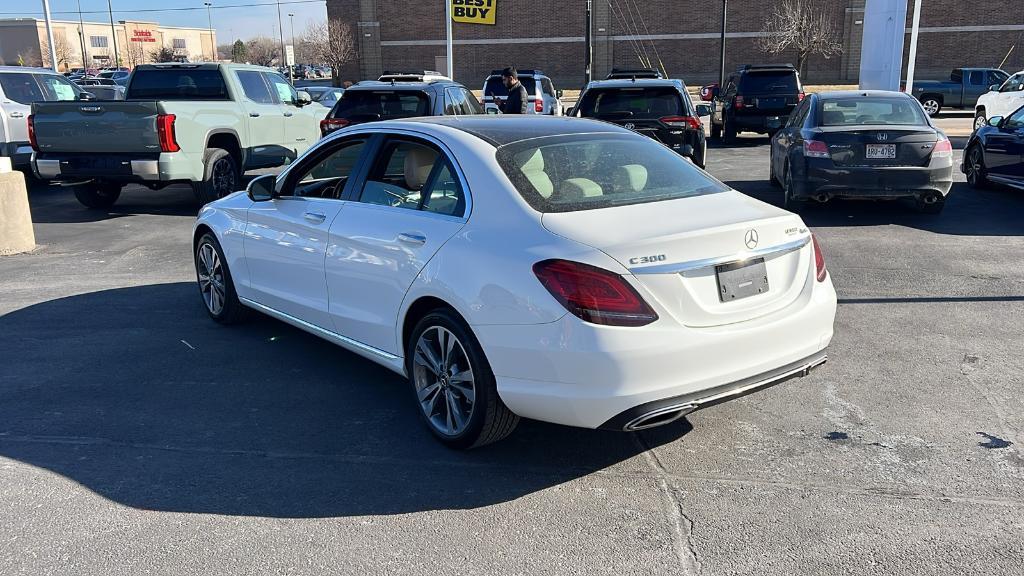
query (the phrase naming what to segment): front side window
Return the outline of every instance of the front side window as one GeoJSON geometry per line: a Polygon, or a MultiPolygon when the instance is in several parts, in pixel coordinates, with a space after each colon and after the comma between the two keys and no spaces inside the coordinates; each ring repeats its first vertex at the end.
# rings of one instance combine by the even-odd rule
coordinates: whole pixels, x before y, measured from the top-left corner
{"type": "Polygon", "coordinates": [[[80,91],[69,81],[64,76],[50,75],[41,75],[37,77],[43,89],[45,100],[50,101],[69,101],[76,100],[80,91]]]}
{"type": "Polygon", "coordinates": [[[464,193],[446,157],[436,149],[421,143],[402,140],[395,140],[385,144],[380,155],[371,170],[359,198],[360,202],[428,212],[452,216],[462,216],[465,209],[464,193]]]}
{"type": "Polygon", "coordinates": [[[468,90],[464,88],[459,89],[463,96],[463,114],[469,115],[478,114],[484,114],[485,112],[476,97],[468,90]]]}
{"type": "Polygon", "coordinates": [[[242,70],[237,72],[238,78],[246,97],[253,102],[264,104],[273,104],[274,100],[269,88],[264,78],[263,74],[257,71],[246,71],[242,70]]]}
{"type": "Polygon", "coordinates": [[[365,148],[366,142],[361,140],[347,142],[333,151],[326,157],[304,172],[298,179],[293,192],[294,196],[340,199],[345,186],[352,175],[365,148]]]}
{"type": "Polygon", "coordinates": [[[658,118],[668,116],[678,116],[683,114],[682,99],[677,91],[670,87],[651,87],[649,88],[628,88],[594,89],[586,92],[579,107],[583,116],[601,119],[658,118]]]}
{"type": "Polygon", "coordinates": [[[863,97],[827,99],[822,102],[819,109],[822,126],[865,125],[928,125],[928,121],[917,102],[909,98],[863,97]]]}
{"type": "Polygon", "coordinates": [[[971,85],[982,85],[985,83],[983,71],[972,71],[969,77],[969,81],[971,85]]]}
{"type": "Polygon", "coordinates": [[[993,84],[1000,85],[1006,80],[1008,76],[1006,73],[999,71],[990,71],[988,84],[991,85],[993,84]]]}
{"type": "Polygon", "coordinates": [[[276,95],[279,102],[287,104],[293,104],[298,101],[297,92],[293,86],[279,74],[273,73],[266,73],[267,79],[273,87],[276,95]]]}
{"type": "Polygon", "coordinates": [[[1024,128],[1024,107],[1021,108],[1007,118],[1003,126],[1006,130],[1016,130],[1024,128]]]}
{"type": "Polygon", "coordinates": [[[1000,89],[1000,92],[1010,92],[1018,90],[1024,87],[1024,74],[1015,74],[1007,79],[1000,89]]]}
{"type": "Polygon", "coordinates": [[[447,88],[445,91],[445,115],[459,115],[463,114],[463,107],[465,96],[458,89],[452,88],[447,88]]]}
{"type": "Polygon", "coordinates": [[[530,139],[498,147],[497,158],[504,172],[523,198],[538,212],[567,212],[661,201],[722,192],[728,188],[664,145],[643,136],[628,134],[580,134],[530,139]]]}

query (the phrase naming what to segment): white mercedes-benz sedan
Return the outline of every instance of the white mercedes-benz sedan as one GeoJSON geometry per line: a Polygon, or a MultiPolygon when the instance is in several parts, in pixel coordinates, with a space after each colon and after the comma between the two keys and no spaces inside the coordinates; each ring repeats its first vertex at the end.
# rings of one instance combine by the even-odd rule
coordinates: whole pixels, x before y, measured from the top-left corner
{"type": "Polygon", "coordinates": [[[818,243],[798,216],[733,191],[655,140],[607,123],[571,118],[462,116],[371,123],[341,130],[320,141],[278,176],[259,176],[247,189],[204,206],[195,224],[193,245],[200,293],[210,317],[221,323],[235,322],[253,309],[303,329],[408,377],[423,420],[442,443],[462,448],[482,445],[508,436],[521,417],[574,426],[632,431],[669,423],[689,412],[805,374],[825,362],[836,310],[836,296],[818,243]]]}

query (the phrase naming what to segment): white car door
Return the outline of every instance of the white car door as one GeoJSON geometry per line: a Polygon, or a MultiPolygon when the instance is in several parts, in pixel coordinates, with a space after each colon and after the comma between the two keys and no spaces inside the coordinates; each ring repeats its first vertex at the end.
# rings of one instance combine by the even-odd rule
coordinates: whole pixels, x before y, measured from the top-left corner
{"type": "Polygon", "coordinates": [[[274,199],[254,203],[248,212],[244,243],[244,253],[249,273],[251,294],[258,303],[324,329],[331,330],[333,325],[328,312],[328,298],[324,267],[328,244],[330,227],[346,204],[342,198],[367,146],[368,136],[358,136],[339,140],[309,156],[279,177],[274,199]]]}
{"type": "Polygon", "coordinates": [[[401,355],[396,336],[398,312],[406,293],[419,273],[442,245],[462,228],[469,214],[469,193],[454,160],[439,143],[409,136],[389,135],[379,137],[372,160],[367,161],[366,176],[353,192],[352,199],[331,227],[326,267],[331,316],[338,333],[385,352],[401,355]]]}

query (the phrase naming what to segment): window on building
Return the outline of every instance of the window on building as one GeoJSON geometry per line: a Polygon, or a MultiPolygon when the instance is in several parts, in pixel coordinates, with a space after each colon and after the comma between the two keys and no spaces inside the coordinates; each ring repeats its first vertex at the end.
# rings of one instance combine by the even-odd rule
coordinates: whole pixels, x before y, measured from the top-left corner
{"type": "Polygon", "coordinates": [[[172,41],[172,46],[174,50],[185,50],[187,47],[185,39],[181,38],[174,38],[172,41]]]}
{"type": "Polygon", "coordinates": [[[91,47],[96,48],[107,48],[108,44],[109,38],[105,36],[90,36],[90,43],[91,47]]]}

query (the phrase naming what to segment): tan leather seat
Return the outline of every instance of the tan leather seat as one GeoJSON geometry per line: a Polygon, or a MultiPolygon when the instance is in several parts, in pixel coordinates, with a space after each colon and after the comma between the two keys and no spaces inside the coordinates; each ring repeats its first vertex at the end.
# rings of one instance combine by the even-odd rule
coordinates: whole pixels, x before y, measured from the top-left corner
{"type": "Polygon", "coordinates": [[[406,184],[409,190],[420,190],[426,184],[437,158],[437,153],[429,148],[419,146],[409,147],[404,162],[404,176],[406,184]]]}
{"type": "Polygon", "coordinates": [[[554,191],[554,186],[550,177],[544,170],[545,165],[543,156],[540,150],[536,149],[532,154],[520,168],[523,174],[540,195],[546,198],[550,198],[554,191]]]}
{"type": "Polygon", "coordinates": [[[612,188],[615,193],[621,193],[640,192],[645,188],[648,180],[648,170],[642,165],[634,164],[620,166],[612,173],[612,188]]]}

